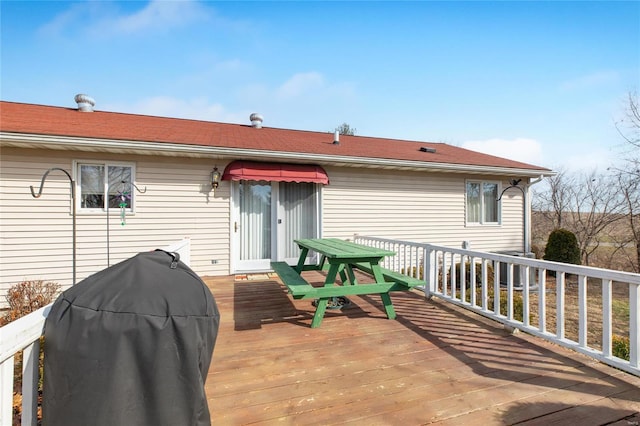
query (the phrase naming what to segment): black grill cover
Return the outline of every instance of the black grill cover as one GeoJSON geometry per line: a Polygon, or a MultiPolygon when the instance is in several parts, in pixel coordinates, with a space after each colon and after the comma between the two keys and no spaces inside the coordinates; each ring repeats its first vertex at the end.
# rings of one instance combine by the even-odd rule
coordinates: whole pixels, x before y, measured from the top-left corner
{"type": "Polygon", "coordinates": [[[139,254],[93,275],[62,293],[53,305],[45,324],[45,344],[43,414],[43,425],[171,425],[210,425],[210,418],[204,386],[218,332],[219,314],[213,295],[199,277],[173,254],[158,250],[139,254]]]}

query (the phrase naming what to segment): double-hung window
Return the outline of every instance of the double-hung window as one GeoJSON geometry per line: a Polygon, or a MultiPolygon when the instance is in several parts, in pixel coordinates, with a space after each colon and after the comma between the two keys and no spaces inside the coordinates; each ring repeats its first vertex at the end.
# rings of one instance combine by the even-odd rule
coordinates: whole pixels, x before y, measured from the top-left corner
{"type": "Polygon", "coordinates": [[[76,178],[78,191],[77,195],[80,212],[102,212],[108,209],[120,209],[124,208],[126,212],[133,212],[134,202],[134,195],[132,191],[132,184],[135,178],[133,165],[120,163],[78,162],[76,178]]]}
{"type": "Polygon", "coordinates": [[[499,224],[499,202],[497,202],[499,185],[497,182],[473,181],[467,181],[466,186],[466,222],[469,224],[499,224]]]}

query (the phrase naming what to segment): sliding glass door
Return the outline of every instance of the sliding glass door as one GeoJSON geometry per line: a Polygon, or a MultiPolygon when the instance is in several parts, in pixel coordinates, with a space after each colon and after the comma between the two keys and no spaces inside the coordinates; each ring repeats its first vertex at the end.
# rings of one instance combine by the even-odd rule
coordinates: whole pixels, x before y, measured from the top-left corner
{"type": "Polygon", "coordinates": [[[300,251],[293,240],[303,238],[312,238],[317,236],[319,231],[318,194],[317,185],[312,183],[270,182],[243,181],[235,182],[234,201],[234,215],[233,234],[235,258],[235,272],[247,272],[271,269],[269,263],[273,260],[284,260],[292,264],[296,262],[300,251]]]}

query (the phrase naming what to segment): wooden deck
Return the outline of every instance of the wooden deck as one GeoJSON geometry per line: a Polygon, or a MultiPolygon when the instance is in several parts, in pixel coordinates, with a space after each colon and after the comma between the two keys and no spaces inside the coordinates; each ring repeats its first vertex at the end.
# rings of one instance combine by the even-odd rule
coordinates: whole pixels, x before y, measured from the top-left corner
{"type": "MultiPolygon", "coordinates": [[[[640,420],[640,378],[611,368],[581,355],[522,333],[511,334],[501,325],[437,300],[427,301],[419,291],[392,294],[398,319],[387,320],[379,297],[351,297],[352,306],[342,311],[328,311],[320,328],[310,329],[314,308],[309,300],[294,301],[277,279],[234,281],[233,277],[205,278],[214,295],[221,313],[221,324],[206,386],[213,425],[275,424],[286,425],[414,425],[435,423],[451,425],[560,424],[583,425],[638,425],[640,420]]],[[[304,273],[308,281],[320,285],[323,278],[318,272],[304,273]]]]}

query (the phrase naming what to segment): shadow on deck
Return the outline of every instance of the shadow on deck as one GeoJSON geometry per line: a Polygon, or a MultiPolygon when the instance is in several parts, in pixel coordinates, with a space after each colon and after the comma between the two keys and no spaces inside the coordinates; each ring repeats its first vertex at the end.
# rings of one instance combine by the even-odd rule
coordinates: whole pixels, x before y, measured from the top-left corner
{"type": "MultiPolygon", "coordinates": [[[[342,311],[328,311],[320,328],[309,328],[314,311],[310,300],[293,300],[277,279],[234,281],[233,277],[204,278],[214,294],[221,313],[220,329],[206,386],[213,424],[361,424],[365,425],[430,424],[523,424],[637,425],[640,418],[640,378],[609,367],[587,357],[525,334],[510,334],[501,325],[438,300],[427,301],[420,292],[400,292],[391,294],[398,317],[394,320],[387,320],[379,296],[351,297],[352,305],[342,311]]],[[[319,273],[305,273],[307,280],[319,286],[323,278],[319,273]]]]}

